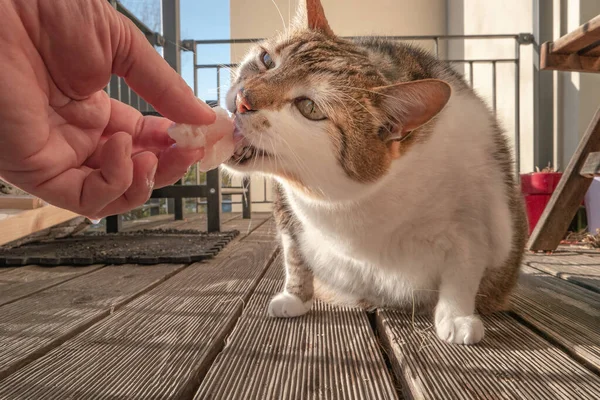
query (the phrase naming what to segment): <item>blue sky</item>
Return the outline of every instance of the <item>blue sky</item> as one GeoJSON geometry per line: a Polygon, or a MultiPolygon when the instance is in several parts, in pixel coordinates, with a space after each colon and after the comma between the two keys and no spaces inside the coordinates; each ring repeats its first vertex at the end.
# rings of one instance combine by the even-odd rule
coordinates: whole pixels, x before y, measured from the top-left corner
{"type": "MultiPolygon", "coordinates": [[[[230,39],[230,14],[229,10],[230,2],[223,0],[180,0],[181,39],[230,39]]],[[[160,29],[160,16],[161,0],[121,0],[123,4],[152,29],[160,29]]],[[[230,62],[230,45],[204,45],[197,47],[198,64],[226,64],[230,62]]],[[[217,96],[216,72],[213,68],[209,70],[198,70],[198,97],[204,100],[216,100],[217,96]]],[[[187,83],[193,88],[193,54],[189,52],[181,52],[182,74],[187,83]]],[[[229,82],[229,73],[223,69],[221,76],[222,98],[226,92],[229,82]]]]}

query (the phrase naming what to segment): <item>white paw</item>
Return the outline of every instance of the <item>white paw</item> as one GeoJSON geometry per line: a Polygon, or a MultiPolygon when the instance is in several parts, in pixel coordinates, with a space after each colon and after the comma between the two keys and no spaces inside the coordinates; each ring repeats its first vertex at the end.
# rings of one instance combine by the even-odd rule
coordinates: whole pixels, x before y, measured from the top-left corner
{"type": "Polygon", "coordinates": [[[310,309],[312,305],[312,300],[305,302],[295,295],[286,292],[282,292],[273,297],[268,308],[268,313],[270,317],[287,318],[297,317],[306,314],[310,309]]]}
{"type": "Polygon", "coordinates": [[[455,317],[447,314],[448,315],[436,315],[436,332],[439,338],[450,343],[472,345],[481,341],[484,336],[484,327],[480,318],[475,315],[455,317]]]}

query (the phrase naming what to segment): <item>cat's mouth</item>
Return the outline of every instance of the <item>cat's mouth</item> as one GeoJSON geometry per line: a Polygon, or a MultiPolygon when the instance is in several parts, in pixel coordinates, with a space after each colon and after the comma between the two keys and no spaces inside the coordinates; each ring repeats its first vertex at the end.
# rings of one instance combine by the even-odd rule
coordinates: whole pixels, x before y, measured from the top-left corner
{"type": "Polygon", "coordinates": [[[251,144],[249,140],[243,135],[237,126],[234,132],[235,149],[234,153],[227,163],[237,165],[242,165],[246,164],[250,161],[257,158],[266,158],[271,157],[271,154],[251,144]]]}
{"type": "Polygon", "coordinates": [[[261,149],[259,149],[251,145],[247,145],[242,147],[241,147],[235,151],[233,155],[230,159],[230,161],[238,165],[242,165],[255,158],[261,158],[270,157],[269,153],[261,149]]]}

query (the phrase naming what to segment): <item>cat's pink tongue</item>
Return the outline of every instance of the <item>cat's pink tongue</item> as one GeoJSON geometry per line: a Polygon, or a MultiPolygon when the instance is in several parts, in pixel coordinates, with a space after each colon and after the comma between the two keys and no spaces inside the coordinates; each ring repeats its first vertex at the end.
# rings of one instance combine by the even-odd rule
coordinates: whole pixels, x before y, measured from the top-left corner
{"type": "Polygon", "coordinates": [[[233,139],[235,146],[235,150],[237,150],[240,148],[244,146],[244,137],[237,125],[236,124],[233,134],[233,139]]]}
{"type": "Polygon", "coordinates": [[[220,107],[214,107],[217,117],[214,124],[206,126],[178,125],[171,127],[168,131],[169,136],[176,141],[177,145],[183,148],[204,148],[205,154],[204,158],[199,163],[199,169],[204,172],[217,168],[222,163],[229,159],[234,154],[236,142],[244,138],[238,139],[235,138],[235,125],[233,119],[229,116],[228,112],[220,107]]]}

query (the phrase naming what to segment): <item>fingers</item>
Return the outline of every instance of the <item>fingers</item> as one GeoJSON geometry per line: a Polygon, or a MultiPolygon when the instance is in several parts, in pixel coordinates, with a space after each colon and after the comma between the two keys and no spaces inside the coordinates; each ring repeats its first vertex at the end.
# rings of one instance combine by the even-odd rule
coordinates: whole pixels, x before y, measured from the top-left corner
{"type": "Polygon", "coordinates": [[[131,136],[123,132],[114,134],[104,145],[98,167],[93,169],[87,166],[83,166],[78,169],[70,169],[49,180],[30,191],[52,204],[94,219],[104,217],[108,215],[126,212],[145,203],[150,196],[156,171],[158,167],[157,157],[152,152],[143,152],[132,157],[132,149],[131,136]]]}
{"type": "Polygon", "coordinates": [[[158,161],[155,155],[149,152],[145,152],[137,155],[132,158],[133,164],[133,180],[131,185],[123,195],[98,212],[96,218],[100,218],[110,215],[119,214],[128,211],[144,204],[150,197],[154,184],[154,178],[157,168],[158,161]]]}
{"type": "Polygon", "coordinates": [[[175,142],[167,135],[167,129],[174,123],[168,119],[152,116],[144,116],[136,109],[117,100],[111,99],[111,106],[110,119],[104,131],[104,135],[109,135],[118,132],[129,132],[133,138],[134,150],[138,148],[147,150],[152,149],[162,150],[172,145],[175,142]]]}
{"type": "Polygon", "coordinates": [[[131,158],[132,145],[130,136],[123,132],[114,135],[104,144],[102,151],[102,159],[98,169],[93,170],[85,179],[82,184],[79,205],[85,216],[96,216],[95,214],[120,197],[132,185],[133,177],[133,162],[131,158]]]}
{"type": "Polygon", "coordinates": [[[214,111],[206,104],[198,100],[183,79],[156,51],[148,42],[145,37],[130,20],[119,14],[118,25],[114,30],[116,37],[114,36],[111,44],[113,48],[113,73],[125,78],[128,85],[165,117],[179,123],[200,124],[212,124],[216,118],[214,111]]]}
{"type": "Polygon", "coordinates": [[[173,146],[164,151],[159,154],[159,158],[158,167],[155,178],[155,187],[158,188],[175,183],[179,179],[184,176],[190,166],[204,157],[204,149],[190,150],[186,150],[173,146]]]}

